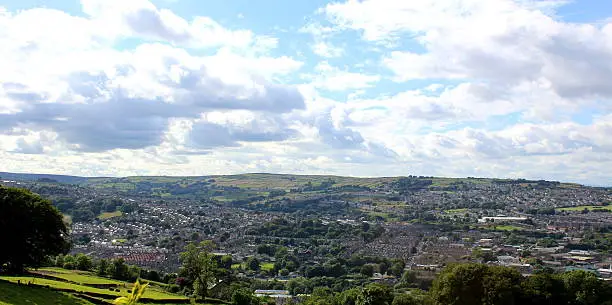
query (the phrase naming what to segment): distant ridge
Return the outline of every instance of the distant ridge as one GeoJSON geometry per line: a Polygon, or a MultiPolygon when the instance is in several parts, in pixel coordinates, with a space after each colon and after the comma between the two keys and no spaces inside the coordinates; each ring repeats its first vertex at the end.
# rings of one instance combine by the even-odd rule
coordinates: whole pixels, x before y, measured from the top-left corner
{"type": "Polygon", "coordinates": [[[77,184],[86,182],[90,178],[84,177],[65,175],[43,174],[17,173],[0,172],[0,180],[9,180],[32,181],[36,181],[42,179],[50,179],[60,183],[77,184]]]}
{"type": "Polygon", "coordinates": [[[249,173],[220,175],[216,174],[195,176],[195,175],[180,176],[166,175],[145,175],[123,176],[81,176],[50,174],[0,172],[0,181],[5,180],[28,181],[40,181],[55,182],[69,184],[94,184],[117,181],[122,181],[143,178],[148,180],[155,179],[164,178],[172,180],[189,179],[202,180],[200,179],[220,178],[244,180],[261,179],[271,178],[275,179],[300,178],[321,178],[367,180],[390,179],[397,179],[403,177],[410,177],[426,179],[443,180],[453,180],[460,181],[464,180],[493,182],[502,183],[505,181],[523,182],[535,182],[542,181],[573,185],[578,186],[586,186],[598,188],[610,188],[610,185],[586,185],[579,183],[568,181],[536,180],[520,178],[498,178],[476,177],[446,177],[424,176],[414,176],[410,175],[402,176],[348,176],[336,175],[314,174],[262,173],[249,173]]]}

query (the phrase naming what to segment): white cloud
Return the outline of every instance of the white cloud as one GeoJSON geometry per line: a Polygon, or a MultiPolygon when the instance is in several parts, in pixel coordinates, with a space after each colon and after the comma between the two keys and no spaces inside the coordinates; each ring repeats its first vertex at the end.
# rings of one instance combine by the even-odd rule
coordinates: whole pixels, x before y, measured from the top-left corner
{"type": "Polygon", "coordinates": [[[304,75],[305,78],[311,81],[311,83],[314,87],[331,91],[344,91],[354,89],[366,88],[371,87],[380,80],[381,76],[345,71],[337,67],[331,66],[328,62],[324,61],[317,64],[314,69],[315,73],[314,75],[304,75]]]}
{"type": "Polygon", "coordinates": [[[558,1],[488,0],[407,1],[375,0],[333,2],[320,10],[328,20],[310,21],[292,28],[312,35],[312,41],[280,41],[279,37],[227,26],[208,16],[183,17],[144,0],[125,1],[82,0],[83,16],[73,16],[53,9],[31,9],[13,12],[0,9],[0,140],[1,170],[103,175],[154,174],[191,175],[253,171],[371,175],[404,175],[481,176],[547,178],[597,183],[611,179],[601,168],[612,167],[611,115],[612,24],[569,24],[554,16],[558,1]],[[352,46],[345,35],[348,30],[361,34],[364,41],[352,46]],[[322,61],[315,61],[301,52],[309,47],[322,61]],[[389,74],[379,74],[371,68],[379,62],[389,74]],[[576,114],[587,117],[583,124],[571,122],[576,114]],[[342,102],[328,96],[347,95],[342,102]],[[375,48],[381,58],[371,57],[375,48]],[[359,64],[348,64],[358,58],[359,64]]]}
{"type": "Polygon", "coordinates": [[[112,33],[117,37],[138,36],[159,41],[165,41],[176,44],[198,48],[205,48],[225,46],[239,49],[249,47],[260,42],[256,36],[249,30],[230,30],[224,27],[209,17],[201,16],[196,17],[190,22],[167,9],[158,9],[154,4],[147,0],[133,0],[129,1],[113,0],[81,0],[83,11],[91,17],[91,22],[103,29],[108,33],[112,33]]]}
{"type": "Polygon", "coordinates": [[[315,54],[322,57],[329,58],[338,57],[344,54],[344,49],[340,48],[341,47],[336,47],[327,42],[321,41],[315,43],[312,47],[315,54]]]}
{"type": "MultiPolygon", "coordinates": [[[[204,17],[197,18],[190,26],[169,11],[157,10],[149,1],[90,1],[83,1],[83,8],[90,18],[74,17],[55,10],[45,9],[24,10],[14,14],[1,14],[0,24],[5,25],[0,32],[0,43],[8,47],[1,50],[0,98],[6,101],[1,108],[0,130],[8,134],[21,127],[34,132],[53,132],[64,149],[91,152],[125,149],[135,150],[164,144],[171,119],[196,119],[203,113],[220,109],[243,109],[254,112],[282,113],[305,107],[298,89],[273,83],[275,78],[298,69],[302,64],[287,56],[271,57],[266,53],[277,46],[277,39],[267,36],[256,37],[249,32],[249,46],[233,43],[230,34],[213,21],[204,17]],[[102,20],[109,22],[108,28],[117,27],[116,37],[135,35],[153,36],[171,42],[190,44],[193,37],[199,37],[195,30],[207,27],[224,39],[213,44],[223,44],[223,49],[213,56],[194,56],[184,49],[166,44],[142,42],[132,50],[113,50],[112,35],[105,41],[99,41],[97,24],[102,20]],[[239,55],[232,51],[235,46],[245,46],[239,55]],[[32,21],[35,19],[53,21],[48,25],[32,21]]],[[[40,153],[47,152],[39,141],[13,136],[13,152],[40,153]]],[[[242,130],[237,138],[247,141],[258,141],[267,134],[252,134],[242,130]]]]}

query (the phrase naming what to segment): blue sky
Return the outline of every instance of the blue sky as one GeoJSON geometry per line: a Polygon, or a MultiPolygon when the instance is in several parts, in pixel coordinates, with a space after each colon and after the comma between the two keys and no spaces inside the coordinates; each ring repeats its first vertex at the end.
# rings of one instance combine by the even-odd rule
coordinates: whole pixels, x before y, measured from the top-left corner
{"type": "Polygon", "coordinates": [[[600,169],[612,167],[612,143],[608,136],[612,126],[612,92],[607,82],[612,73],[612,2],[595,0],[575,1],[540,0],[398,1],[387,0],[335,1],[246,1],[158,0],[0,1],[0,43],[6,47],[0,51],[0,99],[0,157],[8,160],[0,169],[84,175],[129,175],[140,174],[193,175],[256,172],[348,174],[362,176],[417,175],[543,178],[611,186],[612,176],[600,169]]]}

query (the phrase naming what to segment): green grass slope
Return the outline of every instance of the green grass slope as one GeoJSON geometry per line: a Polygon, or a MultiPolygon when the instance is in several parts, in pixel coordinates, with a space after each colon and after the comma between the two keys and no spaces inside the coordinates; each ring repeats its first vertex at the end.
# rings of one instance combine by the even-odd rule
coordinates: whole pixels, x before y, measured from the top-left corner
{"type": "Polygon", "coordinates": [[[68,294],[59,292],[44,288],[36,287],[30,287],[26,285],[19,285],[3,281],[0,281],[0,305],[26,305],[24,304],[33,305],[91,305],[91,303],[68,294]]]}
{"type": "MultiPolygon", "coordinates": [[[[108,303],[118,297],[129,294],[133,283],[99,277],[89,272],[70,270],[59,268],[42,268],[37,270],[32,270],[28,275],[18,276],[0,276],[0,305],[27,304],[38,304],[42,305],[51,304],[59,305],[68,304],[92,304],[84,299],[91,298],[108,303]],[[95,285],[109,285],[114,289],[100,288],[95,285]]],[[[150,303],[169,305],[180,303],[188,303],[189,299],[185,296],[169,293],[163,289],[166,284],[151,282],[141,300],[143,304],[150,303]]]]}

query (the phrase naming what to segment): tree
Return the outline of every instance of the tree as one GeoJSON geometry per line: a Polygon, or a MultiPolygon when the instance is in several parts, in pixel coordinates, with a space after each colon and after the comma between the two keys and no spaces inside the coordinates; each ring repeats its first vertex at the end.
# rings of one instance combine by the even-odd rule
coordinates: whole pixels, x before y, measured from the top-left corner
{"type": "Polygon", "coordinates": [[[99,276],[103,276],[107,275],[107,271],[109,267],[109,261],[106,259],[100,259],[97,265],[96,272],[97,275],[99,276]]]}
{"type": "Polygon", "coordinates": [[[560,304],[568,304],[564,284],[562,280],[557,276],[550,273],[539,272],[525,279],[522,283],[523,299],[521,303],[529,305],[560,304]]]}
{"type": "Polygon", "coordinates": [[[89,271],[93,266],[92,260],[90,256],[80,253],[76,255],[75,259],[76,265],[76,269],[84,271],[89,271]]]}
{"type": "Polygon", "coordinates": [[[110,277],[115,278],[113,279],[125,280],[129,277],[128,268],[123,258],[115,258],[117,259],[113,259],[107,271],[110,277]]]}
{"type": "Polygon", "coordinates": [[[141,272],[141,268],[135,265],[129,265],[128,267],[127,274],[127,278],[131,281],[137,280],[140,276],[141,272]]]}
{"type": "Polygon", "coordinates": [[[335,304],[336,300],[334,295],[332,291],[327,287],[315,287],[310,297],[306,300],[305,305],[326,305],[335,304]]]}
{"type": "Polygon", "coordinates": [[[252,292],[250,290],[242,288],[243,289],[238,289],[233,292],[232,297],[232,304],[235,305],[256,305],[260,304],[260,302],[258,298],[254,296],[252,292]]]}
{"type": "Polygon", "coordinates": [[[5,268],[10,272],[21,273],[26,266],[37,267],[41,266],[49,256],[54,256],[65,253],[69,250],[69,238],[68,229],[60,212],[50,202],[29,191],[21,189],[4,187],[0,186],[0,243],[3,249],[0,253],[0,268],[5,268]]]}
{"type": "Polygon", "coordinates": [[[354,288],[352,289],[346,290],[339,294],[340,295],[336,298],[338,299],[338,304],[347,305],[355,305],[359,296],[361,292],[358,288],[354,288]]]}
{"type": "Polygon", "coordinates": [[[215,272],[217,265],[214,256],[211,252],[215,246],[212,241],[204,241],[199,244],[191,243],[185,247],[185,252],[181,253],[180,257],[182,262],[181,275],[186,277],[193,282],[194,294],[205,299],[208,295],[208,291],[211,286],[216,283],[215,272]]]}
{"type": "Polygon", "coordinates": [[[370,277],[373,276],[375,270],[374,265],[370,264],[365,264],[360,268],[360,272],[362,275],[370,277]]]}
{"type": "Polygon", "coordinates": [[[574,305],[585,305],[606,304],[610,304],[610,300],[612,300],[612,287],[601,281],[597,277],[594,273],[581,270],[576,270],[574,271],[567,272],[562,275],[562,280],[564,284],[565,291],[568,295],[568,304],[574,305]]]}
{"type": "Polygon", "coordinates": [[[57,256],[55,260],[55,264],[53,264],[57,267],[63,267],[64,261],[64,256],[61,254],[57,256]]]}
{"type": "Polygon", "coordinates": [[[400,261],[393,263],[391,267],[389,268],[388,273],[389,273],[397,277],[401,276],[403,271],[405,267],[405,265],[403,261],[400,261]]]}
{"type": "Polygon", "coordinates": [[[393,300],[393,296],[392,291],[390,287],[378,284],[370,284],[364,287],[357,299],[356,305],[391,305],[393,300]]]}
{"type": "Polygon", "coordinates": [[[424,303],[423,299],[417,296],[415,296],[411,294],[398,294],[393,300],[392,305],[420,305],[424,304],[424,303]]]}
{"type": "Polygon", "coordinates": [[[231,255],[225,255],[221,257],[221,267],[225,269],[230,270],[233,263],[233,259],[231,255]]]}
{"type": "Polygon", "coordinates": [[[258,271],[260,268],[260,262],[257,258],[253,257],[249,257],[246,262],[247,266],[247,269],[255,271],[258,271]]]}
{"type": "Polygon", "coordinates": [[[515,269],[503,267],[495,266],[490,267],[486,265],[478,264],[462,264],[460,265],[451,265],[444,269],[440,275],[436,278],[430,291],[433,299],[433,303],[437,305],[474,305],[478,304],[493,305],[516,304],[522,291],[520,286],[522,278],[520,274],[515,269]]]}
{"type": "Polygon", "coordinates": [[[61,266],[62,268],[71,270],[76,268],[76,260],[74,256],[70,255],[66,255],[63,259],[63,265],[61,266]]]}
{"type": "Polygon", "coordinates": [[[400,281],[400,284],[404,285],[402,286],[410,287],[417,283],[417,273],[413,271],[409,270],[408,270],[406,271],[405,271],[400,281]]]}

